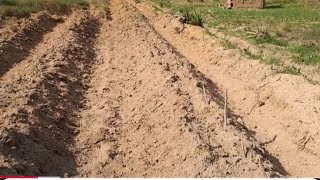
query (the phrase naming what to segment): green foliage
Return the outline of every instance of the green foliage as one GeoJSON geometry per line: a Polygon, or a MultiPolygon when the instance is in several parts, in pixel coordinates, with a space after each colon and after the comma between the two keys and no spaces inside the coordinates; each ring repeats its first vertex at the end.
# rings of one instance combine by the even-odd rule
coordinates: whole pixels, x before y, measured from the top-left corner
{"type": "MultiPolygon", "coordinates": [[[[313,48],[316,47],[320,47],[320,10],[319,12],[320,4],[309,4],[310,0],[304,0],[300,1],[296,0],[273,0],[267,1],[267,7],[264,9],[238,9],[226,10],[213,3],[215,5],[190,3],[186,2],[183,5],[182,1],[172,0],[173,6],[173,11],[178,11],[182,16],[184,20],[188,23],[197,25],[199,21],[203,21],[203,17],[205,17],[205,21],[208,26],[214,27],[227,34],[243,38],[254,44],[259,45],[262,49],[263,45],[275,45],[273,46],[268,46],[276,49],[279,48],[282,50],[292,52],[294,55],[293,61],[308,64],[320,64],[320,48],[313,48]],[[202,11],[202,16],[194,16],[194,10],[198,10],[202,11]],[[301,46],[305,48],[297,48],[297,46],[301,46]]],[[[224,42],[225,47],[229,45],[224,42]]]]}
{"type": "Polygon", "coordinates": [[[170,0],[158,0],[159,5],[161,8],[166,7],[170,7],[171,5],[171,4],[170,0]]]}
{"type": "Polygon", "coordinates": [[[245,55],[249,57],[251,59],[256,60],[260,60],[263,58],[259,55],[253,54],[252,52],[246,49],[243,50],[245,51],[243,51],[245,55]]]}
{"type": "Polygon", "coordinates": [[[193,10],[190,16],[191,17],[190,22],[191,24],[196,25],[202,27],[203,27],[204,23],[204,14],[201,9],[197,9],[193,10]]]}
{"type": "Polygon", "coordinates": [[[29,15],[31,13],[43,10],[47,10],[51,12],[62,12],[67,10],[72,7],[84,8],[88,8],[89,4],[89,0],[0,0],[0,16],[14,16],[21,17],[29,15]]]}
{"type": "Polygon", "coordinates": [[[305,46],[296,46],[294,47],[290,48],[291,52],[295,53],[294,58],[295,61],[299,63],[313,64],[320,63],[320,59],[319,50],[314,46],[309,47],[305,46]]]}
{"type": "Polygon", "coordinates": [[[300,74],[300,70],[294,67],[283,67],[282,71],[280,72],[283,73],[294,75],[299,75],[300,74]]]}
{"type": "Polygon", "coordinates": [[[180,14],[181,14],[183,19],[183,23],[187,23],[191,21],[191,12],[189,7],[186,7],[179,9],[180,14]]]}
{"type": "Polygon", "coordinates": [[[201,9],[193,9],[188,7],[184,7],[179,9],[179,13],[180,13],[182,17],[183,23],[186,23],[203,27],[204,23],[204,18],[205,14],[203,13],[201,9]]]}
{"type": "Polygon", "coordinates": [[[275,37],[274,37],[269,34],[267,34],[263,36],[256,36],[256,40],[255,40],[257,44],[261,44],[268,43],[277,45],[282,46],[287,46],[288,42],[282,39],[275,37]]]}

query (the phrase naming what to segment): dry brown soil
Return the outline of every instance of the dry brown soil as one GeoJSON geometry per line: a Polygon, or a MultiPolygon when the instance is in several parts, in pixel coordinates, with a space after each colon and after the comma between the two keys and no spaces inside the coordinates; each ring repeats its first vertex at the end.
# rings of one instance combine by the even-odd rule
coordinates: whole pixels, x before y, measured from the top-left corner
{"type": "Polygon", "coordinates": [[[77,10],[65,16],[53,16],[44,12],[34,14],[29,18],[3,22],[0,31],[0,175],[30,175],[76,177],[249,177],[320,176],[319,144],[320,96],[319,85],[312,85],[301,77],[275,73],[271,68],[256,61],[245,59],[238,50],[225,50],[217,39],[206,35],[203,29],[189,26],[181,33],[176,30],[182,26],[172,15],[156,12],[150,4],[142,3],[138,4],[130,0],[110,0],[110,16],[106,17],[96,10],[77,10]],[[224,124],[225,94],[226,90],[228,99],[227,108],[227,127],[224,124]]]}

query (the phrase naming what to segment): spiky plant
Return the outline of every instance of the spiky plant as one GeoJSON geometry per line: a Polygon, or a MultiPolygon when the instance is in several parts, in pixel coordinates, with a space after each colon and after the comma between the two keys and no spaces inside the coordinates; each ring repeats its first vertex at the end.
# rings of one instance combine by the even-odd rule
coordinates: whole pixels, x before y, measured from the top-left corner
{"type": "Polygon", "coordinates": [[[190,16],[190,23],[194,25],[196,25],[202,27],[203,27],[204,23],[204,14],[200,9],[196,9],[193,11],[192,12],[190,16]]]}
{"type": "Polygon", "coordinates": [[[182,8],[179,10],[179,11],[182,17],[181,21],[183,22],[181,23],[189,23],[191,20],[191,13],[190,8],[186,7],[182,8]]]}

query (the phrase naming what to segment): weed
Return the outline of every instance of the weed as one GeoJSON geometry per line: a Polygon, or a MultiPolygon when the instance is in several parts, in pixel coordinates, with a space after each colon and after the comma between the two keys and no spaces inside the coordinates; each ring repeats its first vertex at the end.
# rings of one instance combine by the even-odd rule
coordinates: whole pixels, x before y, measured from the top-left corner
{"type": "Polygon", "coordinates": [[[191,20],[190,18],[190,24],[196,25],[202,27],[203,27],[204,23],[204,14],[201,9],[197,9],[193,10],[190,16],[191,20]]]}
{"type": "Polygon", "coordinates": [[[281,71],[281,73],[284,73],[294,75],[299,75],[300,74],[300,70],[294,67],[286,67],[288,66],[284,67],[283,68],[281,71]]]}
{"type": "Polygon", "coordinates": [[[159,5],[161,8],[166,7],[170,7],[171,5],[171,4],[170,0],[158,0],[159,5]]]}
{"type": "Polygon", "coordinates": [[[293,57],[295,62],[301,63],[312,64],[320,63],[320,56],[317,52],[317,50],[316,48],[312,46],[310,47],[303,46],[299,45],[301,46],[296,46],[290,49],[295,55],[293,57]]]}
{"type": "Polygon", "coordinates": [[[287,46],[288,44],[289,43],[285,40],[278,38],[271,36],[273,35],[268,34],[261,36],[262,35],[257,35],[255,41],[258,44],[262,44],[266,43],[273,44],[280,46],[287,46]]]}
{"type": "Polygon", "coordinates": [[[262,59],[261,55],[257,55],[252,53],[247,49],[244,49],[243,51],[245,55],[249,57],[251,59],[257,60],[261,60],[262,59]]]}
{"type": "Polygon", "coordinates": [[[182,23],[187,23],[191,21],[191,15],[190,8],[186,7],[179,9],[180,14],[181,12],[182,18],[182,23]]]}
{"type": "Polygon", "coordinates": [[[231,43],[228,39],[224,38],[223,39],[221,42],[224,47],[228,49],[236,49],[237,47],[237,46],[231,43]]]}
{"type": "Polygon", "coordinates": [[[182,7],[184,8],[179,8],[179,13],[181,14],[182,18],[182,23],[186,23],[203,27],[204,23],[204,14],[201,9],[194,9],[187,7],[182,7]]]}

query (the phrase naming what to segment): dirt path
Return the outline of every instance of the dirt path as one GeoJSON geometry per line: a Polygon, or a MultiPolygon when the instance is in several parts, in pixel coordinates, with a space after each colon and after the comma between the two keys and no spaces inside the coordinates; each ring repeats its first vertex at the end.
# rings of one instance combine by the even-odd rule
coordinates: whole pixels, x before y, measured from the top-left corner
{"type": "Polygon", "coordinates": [[[290,175],[304,177],[312,177],[319,176],[320,167],[316,165],[320,163],[319,153],[320,101],[320,89],[319,85],[312,85],[301,77],[282,74],[276,74],[270,66],[263,65],[256,61],[249,60],[242,56],[240,52],[236,50],[227,50],[222,47],[218,39],[211,37],[200,28],[188,26],[181,34],[177,33],[177,29],[181,28],[181,24],[172,15],[159,13],[159,16],[151,6],[144,4],[136,4],[149,21],[162,36],[171,43],[211,80],[217,83],[218,89],[228,89],[229,93],[230,103],[234,112],[243,117],[243,121],[251,130],[255,131],[255,137],[262,141],[267,150],[273,154],[279,161],[290,175]]]}

